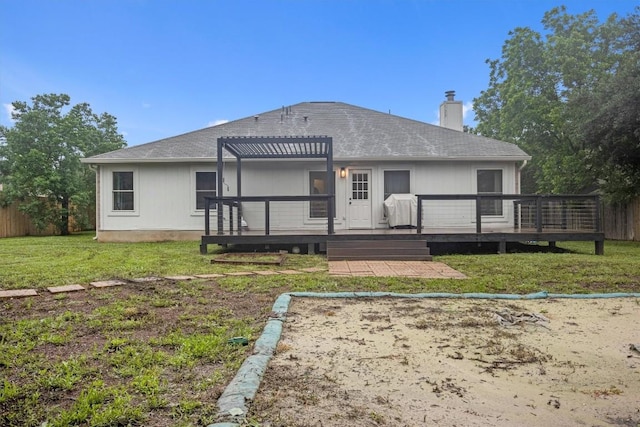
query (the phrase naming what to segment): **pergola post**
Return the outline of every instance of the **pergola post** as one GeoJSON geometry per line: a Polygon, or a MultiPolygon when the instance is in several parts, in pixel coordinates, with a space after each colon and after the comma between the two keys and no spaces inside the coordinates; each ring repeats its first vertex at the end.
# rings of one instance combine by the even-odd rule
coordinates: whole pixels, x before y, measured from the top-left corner
{"type": "Polygon", "coordinates": [[[328,231],[327,231],[329,235],[334,234],[334,217],[335,195],[335,191],[333,165],[333,152],[332,143],[328,144],[326,163],[327,173],[328,193],[330,197],[328,198],[327,203],[327,211],[328,231]]]}
{"type": "Polygon", "coordinates": [[[223,220],[223,204],[220,198],[223,197],[223,142],[218,138],[217,145],[217,174],[216,176],[217,192],[216,194],[218,198],[217,207],[217,234],[222,236],[224,227],[223,220]]]}
{"type": "MultiPolygon", "coordinates": [[[[238,156],[237,161],[236,175],[237,185],[237,196],[239,199],[242,195],[242,182],[241,178],[242,172],[241,166],[242,166],[241,160],[238,156]]],[[[242,202],[238,199],[237,214],[237,218],[238,234],[242,234],[242,202]]]]}

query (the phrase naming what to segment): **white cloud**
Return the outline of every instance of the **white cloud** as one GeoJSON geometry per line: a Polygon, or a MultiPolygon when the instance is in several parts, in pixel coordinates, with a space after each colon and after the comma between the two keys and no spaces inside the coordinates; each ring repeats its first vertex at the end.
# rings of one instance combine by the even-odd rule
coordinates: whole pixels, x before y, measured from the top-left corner
{"type": "Polygon", "coordinates": [[[14,121],[12,117],[12,113],[16,110],[15,109],[12,104],[3,104],[3,107],[8,117],[9,121],[13,123],[14,121]]]}
{"type": "Polygon", "coordinates": [[[466,119],[469,112],[473,112],[473,102],[471,101],[469,101],[463,104],[463,120],[466,119]]]}
{"type": "Polygon", "coordinates": [[[143,101],[142,106],[145,109],[147,109],[151,107],[151,104],[144,102],[143,101]]]}
{"type": "Polygon", "coordinates": [[[435,120],[434,120],[429,123],[435,125],[439,126],[440,124],[440,113],[439,109],[435,109],[434,112],[435,120]]]}
{"type": "Polygon", "coordinates": [[[220,125],[226,123],[230,121],[226,119],[217,119],[213,121],[211,121],[206,125],[209,127],[220,125]]]}

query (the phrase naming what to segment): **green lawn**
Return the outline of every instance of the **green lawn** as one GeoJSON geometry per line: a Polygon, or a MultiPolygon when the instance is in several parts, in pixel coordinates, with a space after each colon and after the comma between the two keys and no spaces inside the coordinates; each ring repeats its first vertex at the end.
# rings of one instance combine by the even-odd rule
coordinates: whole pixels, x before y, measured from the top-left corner
{"type": "Polygon", "coordinates": [[[140,244],[104,244],[92,240],[92,233],[63,237],[35,237],[0,239],[0,289],[36,288],[42,292],[36,297],[0,301],[0,426],[203,426],[215,421],[217,398],[252,348],[227,343],[231,337],[244,336],[252,343],[260,334],[277,295],[289,291],[329,291],[360,290],[406,292],[493,292],[526,293],[544,290],[552,292],[640,292],[640,242],[606,242],[604,256],[593,256],[593,242],[561,244],[564,253],[520,253],[501,255],[452,255],[435,257],[467,275],[468,279],[425,280],[404,278],[330,277],[326,272],[291,275],[228,277],[180,282],[167,280],[151,283],[132,283],[120,287],[54,295],[44,291],[44,287],[106,279],[272,269],[277,270],[328,266],[323,256],[289,255],[283,266],[210,264],[215,254],[200,255],[198,242],[175,242],[140,244]]]}
{"type": "MultiPolygon", "coordinates": [[[[461,292],[494,292],[525,293],[547,290],[553,292],[575,292],[636,291],[640,290],[640,243],[607,241],[604,256],[594,256],[592,242],[577,242],[561,243],[560,247],[569,251],[564,253],[520,253],[501,255],[452,255],[436,257],[436,261],[444,262],[466,274],[470,279],[460,281],[436,280],[361,278],[333,278],[323,274],[311,274],[293,281],[283,276],[228,278],[219,281],[228,289],[257,291],[282,287],[293,290],[333,291],[340,290],[386,290],[404,292],[442,291],[461,292]]],[[[130,279],[135,277],[228,272],[232,271],[312,267],[327,267],[323,256],[289,255],[283,267],[274,266],[210,264],[214,254],[200,256],[198,242],[127,243],[100,243],[92,239],[93,235],[85,233],[66,237],[33,237],[0,239],[0,289],[38,288],[69,284],[86,284],[91,281],[119,278],[130,279]]]]}

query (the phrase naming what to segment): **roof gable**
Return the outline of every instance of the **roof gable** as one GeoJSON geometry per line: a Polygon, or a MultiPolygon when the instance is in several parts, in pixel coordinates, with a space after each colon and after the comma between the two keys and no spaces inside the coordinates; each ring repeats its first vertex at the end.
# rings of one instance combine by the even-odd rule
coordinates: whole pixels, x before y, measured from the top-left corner
{"type": "Polygon", "coordinates": [[[153,161],[191,161],[216,159],[216,144],[218,137],[251,136],[305,136],[326,135],[333,138],[334,160],[352,160],[457,159],[461,160],[482,159],[492,160],[496,159],[523,160],[531,158],[516,145],[472,134],[465,133],[405,118],[339,102],[304,102],[289,107],[285,107],[238,120],[141,145],[126,148],[85,159],[87,163],[153,161]]]}

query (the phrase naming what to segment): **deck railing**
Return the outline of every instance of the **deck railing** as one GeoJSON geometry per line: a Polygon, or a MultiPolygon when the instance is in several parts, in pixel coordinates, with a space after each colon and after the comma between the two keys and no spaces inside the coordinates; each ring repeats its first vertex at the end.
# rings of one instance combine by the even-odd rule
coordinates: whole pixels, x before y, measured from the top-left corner
{"type": "MultiPolygon", "coordinates": [[[[271,212],[272,202],[310,202],[325,203],[326,207],[323,212],[334,212],[334,204],[335,196],[322,194],[313,194],[315,195],[293,196],[247,196],[205,197],[205,235],[209,236],[211,232],[210,221],[212,206],[214,206],[218,209],[228,208],[228,222],[229,226],[228,230],[230,233],[234,232],[234,217],[235,215],[236,232],[242,235],[242,229],[241,225],[243,204],[250,203],[260,203],[264,204],[264,235],[270,235],[271,227],[271,212]]],[[[327,234],[334,234],[334,220],[333,215],[329,215],[327,219],[327,234]]],[[[223,215],[219,214],[217,224],[217,234],[224,234],[224,226],[223,215]]]]}
{"type": "MultiPolygon", "coordinates": [[[[416,233],[421,234],[427,228],[449,228],[474,227],[477,234],[494,231],[498,228],[505,230],[538,232],[602,232],[601,207],[599,195],[572,195],[464,194],[447,195],[419,194],[417,198],[417,219],[416,233]]],[[[243,234],[241,225],[243,204],[256,203],[264,205],[264,234],[269,236],[271,229],[271,217],[274,202],[315,203],[326,203],[325,212],[334,212],[334,196],[321,194],[300,196],[247,196],[205,197],[205,235],[211,235],[211,226],[210,221],[213,208],[227,210],[224,214],[217,211],[217,234],[225,234],[223,216],[228,218],[228,233],[243,234]]],[[[334,234],[333,214],[328,216],[326,234],[334,234]]]]}
{"type": "Polygon", "coordinates": [[[424,227],[432,227],[437,223],[441,228],[447,220],[458,225],[465,221],[471,224],[475,223],[476,234],[485,231],[493,231],[498,223],[508,227],[512,225],[515,231],[530,230],[539,233],[564,231],[587,232],[602,232],[600,198],[596,195],[522,195],[512,194],[478,195],[417,195],[417,233],[421,234],[424,227]]]}

